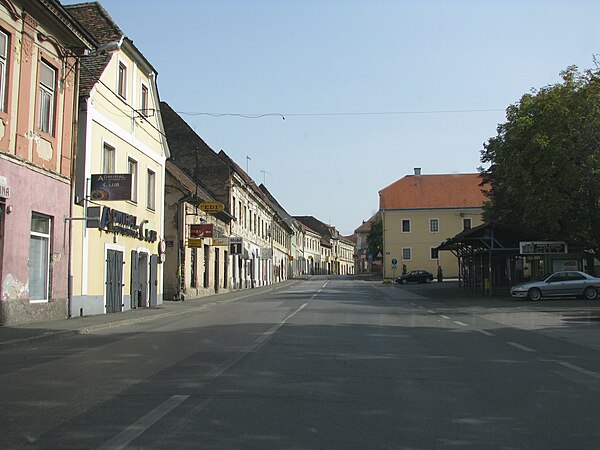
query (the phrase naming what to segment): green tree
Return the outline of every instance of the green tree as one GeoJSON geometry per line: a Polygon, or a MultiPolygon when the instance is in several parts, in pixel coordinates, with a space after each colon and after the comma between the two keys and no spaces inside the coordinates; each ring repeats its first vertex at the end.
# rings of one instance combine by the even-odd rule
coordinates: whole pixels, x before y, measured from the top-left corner
{"type": "Polygon", "coordinates": [[[382,221],[381,217],[377,217],[371,222],[371,226],[367,237],[368,253],[373,255],[374,258],[376,258],[378,254],[383,252],[383,230],[382,221]]]}
{"type": "Polygon", "coordinates": [[[561,73],[563,82],[536,90],[522,96],[519,102],[508,107],[506,113],[507,121],[497,127],[498,134],[486,143],[481,154],[481,161],[490,165],[488,169],[480,168],[484,181],[489,187],[487,194],[489,200],[484,207],[484,219],[562,235],[569,238],[588,241],[594,246],[593,254],[600,257],[600,73],[598,69],[581,72],[575,67],[570,67],[561,73]]]}

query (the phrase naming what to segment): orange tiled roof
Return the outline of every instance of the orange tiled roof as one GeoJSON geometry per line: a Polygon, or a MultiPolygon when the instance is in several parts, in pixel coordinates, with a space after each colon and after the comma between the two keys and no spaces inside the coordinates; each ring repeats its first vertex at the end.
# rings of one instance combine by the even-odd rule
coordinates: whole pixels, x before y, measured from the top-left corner
{"type": "Polygon", "coordinates": [[[438,208],[459,207],[482,207],[486,198],[480,185],[482,180],[480,174],[476,173],[468,174],[411,175],[406,176],[384,188],[379,191],[380,199],[380,209],[438,208]]]}

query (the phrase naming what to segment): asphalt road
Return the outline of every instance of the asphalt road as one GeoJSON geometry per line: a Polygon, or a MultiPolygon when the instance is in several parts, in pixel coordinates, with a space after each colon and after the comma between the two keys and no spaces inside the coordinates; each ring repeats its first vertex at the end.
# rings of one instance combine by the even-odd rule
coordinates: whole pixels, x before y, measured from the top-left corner
{"type": "Polygon", "coordinates": [[[337,278],[315,277],[287,288],[238,300],[191,309],[189,313],[66,338],[0,351],[0,448],[75,448],[330,449],[479,449],[600,448],[600,301],[558,300],[530,303],[508,299],[462,297],[442,284],[402,286],[337,278]]]}

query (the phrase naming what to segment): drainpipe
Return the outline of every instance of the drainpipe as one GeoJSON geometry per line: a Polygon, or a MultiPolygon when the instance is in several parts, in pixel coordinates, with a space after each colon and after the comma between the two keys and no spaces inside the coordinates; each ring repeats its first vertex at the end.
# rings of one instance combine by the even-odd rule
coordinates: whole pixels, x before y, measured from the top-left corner
{"type": "MultiPolygon", "coordinates": [[[[69,217],[73,217],[75,198],[75,187],[76,161],[78,141],[79,113],[79,58],[75,58],[74,79],[75,81],[73,89],[73,118],[71,134],[71,155],[70,180],[70,190],[69,217]]],[[[72,229],[73,225],[72,220],[68,220],[68,228],[67,232],[68,238],[68,264],[67,287],[67,317],[71,318],[71,313],[73,290],[73,278],[72,261],[74,248],[72,239],[73,231],[72,229]]],[[[87,218],[87,210],[85,215],[87,218]]]]}

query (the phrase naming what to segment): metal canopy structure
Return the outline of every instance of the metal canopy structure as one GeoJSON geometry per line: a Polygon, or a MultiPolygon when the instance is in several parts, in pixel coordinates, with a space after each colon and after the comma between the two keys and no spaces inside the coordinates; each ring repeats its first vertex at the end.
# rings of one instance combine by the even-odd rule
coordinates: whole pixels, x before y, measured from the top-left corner
{"type": "MultiPolygon", "coordinates": [[[[587,243],[565,239],[561,237],[533,230],[529,230],[492,222],[483,224],[474,228],[466,230],[447,240],[436,249],[440,251],[450,251],[457,257],[459,266],[459,281],[461,286],[475,292],[492,295],[493,291],[504,292],[512,285],[523,280],[523,260],[530,260],[547,261],[547,255],[524,257],[520,252],[520,243],[527,241],[558,242],[566,243],[565,248],[569,249],[568,257],[576,258],[581,262],[585,250],[590,247],[587,243]]],[[[546,266],[542,262],[539,266],[546,266]]]]}

